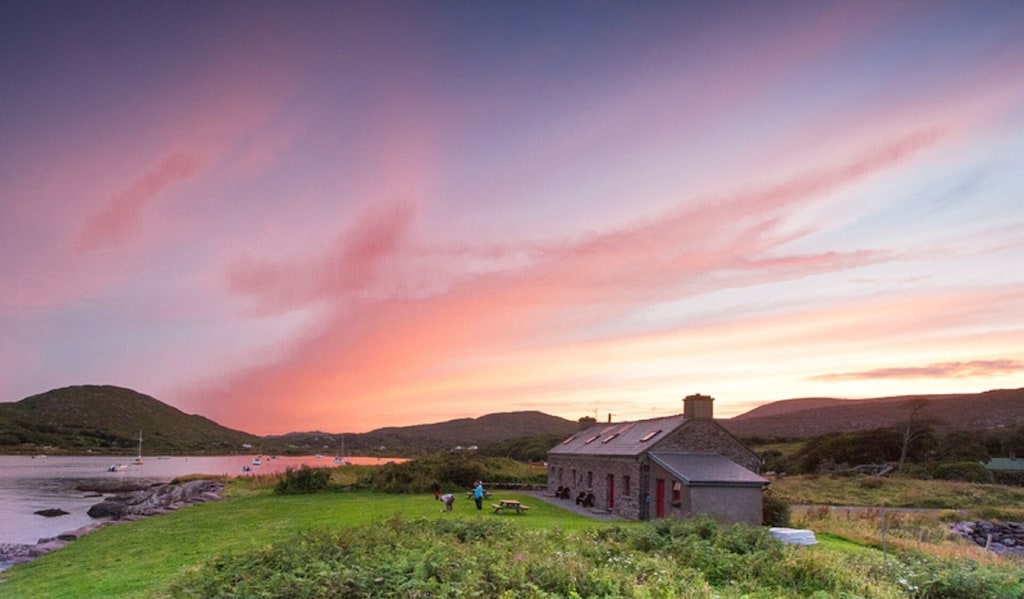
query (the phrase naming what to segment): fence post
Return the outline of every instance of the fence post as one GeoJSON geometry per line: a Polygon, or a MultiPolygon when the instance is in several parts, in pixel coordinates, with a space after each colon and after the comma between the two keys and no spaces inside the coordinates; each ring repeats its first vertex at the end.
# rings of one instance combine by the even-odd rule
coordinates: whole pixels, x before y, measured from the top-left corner
{"type": "Polygon", "coordinates": [[[881,514],[881,525],[882,541],[883,559],[887,561],[887,529],[886,514],[886,510],[887,509],[883,508],[880,510],[881,514]]]}

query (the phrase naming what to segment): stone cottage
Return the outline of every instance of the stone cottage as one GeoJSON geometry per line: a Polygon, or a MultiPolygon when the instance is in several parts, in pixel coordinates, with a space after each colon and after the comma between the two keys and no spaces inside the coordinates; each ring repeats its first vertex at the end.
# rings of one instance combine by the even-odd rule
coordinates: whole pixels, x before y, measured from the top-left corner
{"type": "Polygon", "coordinates": [[[724,522],[741,522],[757,525],[762,524],[762,492],[768,481],[758,475],[761,459],[713,419],[713,398],[698,394],[685,397],[683,415],[632,422],[600,424],[574,434],[548,452],[548,491],[554,493],[560,488],[569,488],[570,502],[581,494],[593,493],[593,507],[631,519],[678,517],[706,514],[724,522]]]}

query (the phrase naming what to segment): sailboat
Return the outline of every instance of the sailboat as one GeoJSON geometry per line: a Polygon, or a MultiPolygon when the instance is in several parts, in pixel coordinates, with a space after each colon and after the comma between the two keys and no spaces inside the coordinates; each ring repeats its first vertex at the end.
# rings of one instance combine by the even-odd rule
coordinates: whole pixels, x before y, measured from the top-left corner
{"type": "Polygon", "coordinates": [[[334,461],[335,465],[345,465],[346,463],[344,459],[345,448],[344,441],[344,435],[341,438],[341,452],[335,456],[334,461]]]}
{"type": "Polygon", "coordinates": [[[139,443],[138,454],[136,458],[131,462],[135,465],[142,465],[144,462],[142,455],[142,432],[140,429],[139,438],[139,443]]]}

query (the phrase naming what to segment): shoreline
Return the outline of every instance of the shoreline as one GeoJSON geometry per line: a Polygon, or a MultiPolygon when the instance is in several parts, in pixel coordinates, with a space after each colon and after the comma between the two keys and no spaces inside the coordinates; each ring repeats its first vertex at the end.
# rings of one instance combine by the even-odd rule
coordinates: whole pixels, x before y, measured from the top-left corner
{"type": "Polygon", "coordinates": [[[34,544],[0,542],[0,572],[16,565],[30,562],[41,556],[64,547],[69,543],[103,527],[173,512],[183,507],[222,499],[223,481],[208,479],[198,479],[182,483],[169,483],[154,485],[130,491],[113,491],[111,496],[99,495],[102,500],[90,508],[89,513],[96,521],[72,530],[66,531],[52,537],[41,538],[34,544]]]}

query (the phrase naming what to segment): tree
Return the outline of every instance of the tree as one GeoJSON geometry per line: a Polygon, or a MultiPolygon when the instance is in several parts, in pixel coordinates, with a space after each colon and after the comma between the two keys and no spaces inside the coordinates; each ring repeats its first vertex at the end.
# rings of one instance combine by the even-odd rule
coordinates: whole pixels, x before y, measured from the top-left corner
{"type": "Polygon", "coordinates": [[[920,396],[907,402],[902,406],[906,411],[906,419],[897,427],[901,434],[901,450],[897,470],[902,470],[909,451],[915,441],[931,432],[930,422],[923,417],[923,413],[928,406],[928,400],[920,396]]]}

